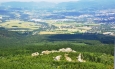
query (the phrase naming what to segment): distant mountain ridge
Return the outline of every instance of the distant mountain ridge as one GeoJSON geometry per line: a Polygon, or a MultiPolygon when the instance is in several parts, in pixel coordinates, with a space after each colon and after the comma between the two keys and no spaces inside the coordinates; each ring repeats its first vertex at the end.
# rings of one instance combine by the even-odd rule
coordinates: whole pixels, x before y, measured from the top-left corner
{"type": "Polygon", "coordinates": [[[52,8],[54,9],[58,8],[59,9],[60,8],[69,10],[76,9],[84,9],[91,8],[98,9],[102,9],[115,8],[114,3],[115,5],[115,0],[103,0],[105,1],[99,0],[94,1],[96,0],[90,0],[84,1],[86,0],[79,0],[81,1],[76,1],[64,2],[56,4],[57,3],[43,2],[45,1],[39,2],[15,2],[17,1],[13,2],[7,2],[1,3],[1,5],[6,6],[8,6],[16,8],[23,8],[21,7],[26,8],[34,8],[32,7],[37,8],[43,8],[41,9],[46,8],[44,9],[48,8],[52,8]]]}
{"type": "Polygon", "coordinates": [[[75,1],[71,2],[73,1],[69,2],[63,2],[58,4],[57,6],[64,7],[67,9],[73,9],[71,8],[78,9],[84,9],[91,8],[98,9],[102,9],[115,8],[114,3],[115,5],[115,1],[113,0],[103,0],[105,1],[100,0],[96,0],[95,2],[95,0],[91,0],[85,1],[86,0],[82,0],[80,1],[75,1]]]}
{"type": "Polygon", "coordinates": [[[14,1],[16,2],[7,2],[1,3],[1,5],[6,6],[17,8],[34,8],[32,7],[36,8],[34,7],[39,8],[43,8],[48,7],[48,8],[54,5],[53,3],[47,2],[18,2],[14,1]]]}

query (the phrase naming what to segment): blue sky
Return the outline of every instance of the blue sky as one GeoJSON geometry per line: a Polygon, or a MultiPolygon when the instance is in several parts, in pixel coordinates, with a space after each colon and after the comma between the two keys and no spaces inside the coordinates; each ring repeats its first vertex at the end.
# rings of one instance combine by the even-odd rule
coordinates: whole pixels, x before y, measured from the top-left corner
{"type": "Polygon", "coordinates": [[[77,0],[0,0],[0,2],[4,2],[15,1],[27,2],[32,1],[37,2],[41,1],[52,2],[61,2],[74,1],[79,1],[77,0]]]}

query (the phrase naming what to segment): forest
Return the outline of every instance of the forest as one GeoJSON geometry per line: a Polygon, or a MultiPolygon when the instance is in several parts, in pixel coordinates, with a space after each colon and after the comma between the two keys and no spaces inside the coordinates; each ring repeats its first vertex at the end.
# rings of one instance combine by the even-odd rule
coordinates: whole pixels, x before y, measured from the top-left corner
{"type": "Polygon", "coordinates": [[[18,32],[15,32],[7,31],[3,29],[4,30],[0,30],[0,69],[113,69],[114,67],[114,41],[115,37],[113,36],[98,34],[94,33],[87,33],[81,34],[83,33],[77,34],[67,34],[49,35],[31,35],[31,33],[29,34],[22,34],[18,32]],[[70,48],[76,52],[56,52],[48,54],[43,54],[35,56],[31,56],[31,54],[36,52],[41,53],[44,51],[49,51],[53,50],[57,51],[63,48],[70,48]],[[81,57],[87,62],[79,62],[76,57],[81,53],[82,55],[81,57]],[[68,54],[68,55],[72,60],[71,62],[67,61],[64,57],[64,54],[68,54]],[[60,55],[61,55],[61,57],[60,61],[55,61],[53,57],[57,56],[60,55]]]}

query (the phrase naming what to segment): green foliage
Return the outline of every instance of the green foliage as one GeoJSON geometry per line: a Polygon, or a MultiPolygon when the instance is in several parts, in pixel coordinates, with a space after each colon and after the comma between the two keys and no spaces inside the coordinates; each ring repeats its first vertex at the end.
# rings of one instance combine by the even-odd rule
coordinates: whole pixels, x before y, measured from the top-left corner
{"type": "Polygon", "coordinates": [[[16,69],[38,69],[39,67],[40,69],[55,69],[55,68],[59,68],[59,69],[74,69],[75,68],[75,69],[78,68],[78,69],[108,69],[108,66],[110,69],[113,69],[109,67],[112,67],[112,64],[113,62],[111,62],[113,60],[113,56],[110,56],[108,57],[108,55],[106,57],[108,57],[108,59],[105,58],[101,58],[103,54],[104,55],[104,54],[96,53],[95,55],[94,53],[88,53],[88,52],[84,52],[84,53],[82,53],[84,57],[83,59],[85,59],[87,61],[82,63],[77,61],[76,56],[78,56],[80,52],[76,52],[76,53],[68,53],[69,54],[69,57],[72,57],[72,60],[73,60],[72,62],[68,62],[68,61],[64,60],[65,58],[61,58],[61,60],[60,61],[55,61],[53,60],[53,57],[57,56],[57,55],[62,55],[62,57],[64,57],[64,55],[65,53],[60,52],[60,53],[53,53],[48,55],[40,55],[36,57],[33,57],[31,55],[23,55],[23,54],[22,55],[15,55],[15,56],[13,56],[11,55],[11,56],[7,56],[7,57],[0,57],[1,59],[0,59],[0,65],[1,67],[0,68],[3,69],[5,68],[5,69],[12,69],[12,68],[16,68],[16,69]],[[94,58],[94,55],[97,56],[98,58],[100,58],[100,61],[93,60],[92,58],[96,59],[94,58]],[[108,64],[106,62],[109,62],[110,61],[111,64],[108,64]],[[104,61],[106,60],[106,62],[103,62],[103,59],[105,59],[104,61]],[[112,57],[112,60],[111,61],[109,59],[111,59],[111,57],[112,57]]]}
{"type": "MultiPolygon", "coordinates": [[[[114,65],[113,59],[114,60],[113,54],[114,56],[114,47],[112,42],[110,42],[112,39],[109,38],[109,39],[109,43],[104,43],[101,41],[107,40],[108,38],[106,39],[106,35],[105,37],[101,35],[101,36],[102,37],[98,36],[103,39],[101,40],[95,39],[91,39],[91,40],[87,37],[89,39],[79,39],[81,38],[69,39],[65,40],[65,38],[63,34],[64,39],[57,39],[57,34],[55,39],[54,36],[56,35],[36,35],[32,36],[30,35],[26,35],[20,34],[16,32],[11,32],[3,30],[1,31],[0,32],[0,69],[113,69],[114,65]],[[69,54],[68,56],[72,58],[73,61],[71,62],[66,61],[64,57],[64,54],[66,54],[61,52],[57,53],[53,53],[48,55],[40,55],[36,57],[32,57],[31,54],[31,53],[35,52],[39,52],[40,53],[45,50],[58,50],[61,48],[65,48],[69,47],[78,52],[74,53],[67,53],[69,54]],[[78,53],[81,53],[84,60],[86,60],[86,62],[82,63],[78,62],[76,57],[80,54],[78,53]],[[54,61],[53,58],[54,57],[58,55],[62,55],[62,57],[60,61],[54,61]],[[52,37],[54,38],[51,38],[52,37]]],[[[58,37],[60,38],[60,34],[58,37]]],[[[68,37],[66,38],[71,38],[69,37],[68,37]]],[[[94,38],[92,37],[91,37],[89,38],[94,38]]],[[[75,38],[75,35],[74,36],[75,38]]]]}

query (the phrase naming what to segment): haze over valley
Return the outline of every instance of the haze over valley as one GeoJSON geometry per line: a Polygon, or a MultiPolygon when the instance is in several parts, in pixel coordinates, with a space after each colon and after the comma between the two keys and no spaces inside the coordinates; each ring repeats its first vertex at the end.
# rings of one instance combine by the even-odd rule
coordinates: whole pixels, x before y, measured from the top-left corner
{"type": "Polygon", "coordinates": [[[95,33],[104,34],[115,35],[115,21],[114,23],[115,17],[115,9],[114,5],[115,1],[111,0],[107,1],[103,1],[105,2],[99,0],[93,1],[95,0],[90,1],[90,0],[85,1],[79,0],[81,1],[74,1],[57,3],[45,2],[44,1],[38,2],[4,2],[0,4],[0,9],[1,7],[0,14],[0,27],[4,27],[3,28],[8,30],[9,31],[31,32],[34,34],[67,34],[84,33],[95,33]]]}
{"type": "Polygon", "coordinates": [[[115,0],[52,0],[15,0],[4,0],[0,1],[0,69],[113,69],[114,67],[114,55],[115,28],[115,0]]]}

